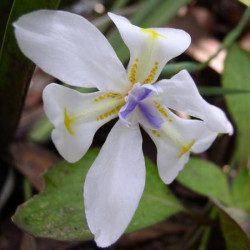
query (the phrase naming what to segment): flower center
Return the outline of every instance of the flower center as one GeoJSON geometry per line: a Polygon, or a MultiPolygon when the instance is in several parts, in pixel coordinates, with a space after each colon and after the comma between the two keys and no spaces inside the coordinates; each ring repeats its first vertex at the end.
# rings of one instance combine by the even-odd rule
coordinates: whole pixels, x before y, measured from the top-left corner
{"type": "Polygon", "coordinates": [[[163,123],[163,119],[161,118],[159,113],[154,102],[151,97],[158,93],[161,89],[159,87],[151,85],[141,85],[140,83],[136,83],[125,98],[126,103],[121,109],[119,113],[119,117],[122,122],[125,126],[130,126],[131,122],[138,122],[148,128],[153,129],[159,129],[163,123]]]}

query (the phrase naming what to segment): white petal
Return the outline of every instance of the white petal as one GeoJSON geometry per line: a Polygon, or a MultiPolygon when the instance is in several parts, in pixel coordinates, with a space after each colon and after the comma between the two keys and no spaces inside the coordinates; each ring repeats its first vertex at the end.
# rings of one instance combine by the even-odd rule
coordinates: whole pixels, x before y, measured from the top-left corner
{"type": "Polygon", "coordinates": [[[167,184],[171,183],[175,179],[178,174],[180,170],[182,170],[189,158],[190,151],[198,153],[205,151],[212,143],[216,139],[217,133],[211,131],[207,127],[203,121],[195,120],[190,120],[182,119],[173,114],[172,114],[170,110],[166,110],[167,112],[168,118],[165,118],[165,122],[160,130],[149,130],[144,128],[150,136],[154,142],[157,148],[157,165],[159,170],[159,174],[162,180],[167,184]]]}
{"type": "Polygon", "coordinates": [[[231,135],[233,132],[233,128],[231,124],[228,120],[224,112],[220,109],[215,106],[208,103],[203,99],[199,93],[197,88],[193,80],[189,74],[186,70],[183,70],[177,74],[169,80],[162,80],[157,83],[163,90],[159,97],[167,107],[171,108],[175,110],[182,111],[192,116],[202,119],[207,125],[211,130],[220,133],[227,133],[231,135]]]}
{"type": "Polygon", "coordinates": [[[55,127],[52,133],[52,140],[60,154],[69,162],[74,162],[80,159],[86,152],[92,143],[93,137],[98,128],[108,121],[116,117],[119,110],[102,119],[98,117],[105,115],[104,114],[117,107],[120,103],[120,101],[113,98],[107,98],[103,100],[95,101],[95,99],[102,95],[102,92],[98,92],[86,94],[79,93],[79,92],[57,84],[50,84],[44,90],[43,95],[44,107],[46,114],[55,127]]]}
{"type": "Polygon", "coordinates": [[[141,29],[141,28],[131,24],[126,18],[110,13],[109,14],[110,18],[111,18],[117,27],[123,39],[130,51],[130,61],[128,67],[128,72],[129,78],[131,82],[151,83],[155,81],[159,75],[162,69],[169,60],[179,55],[185,51],[190,44],[191,40],[190,36],[185,31],[176,29],[166,28],[159,28],[141,29]]]}
{"type": "Polygon", "coordinates": [[[125,69],[117,57],[114,51],[104,36],[90,23],[85,19],[80,16],[70,13],[61,11],[43,10],[39,10],[20,17],[14,24],[17,41],[20,48],[24,54],[46,72],[66,83],[71,85],[85,87],[95,87],[103,91],[123,92],[127,85],[127,78],[125,69]]]}
{"type": "Polygon", "coordinates": [[[84,192],[85,208],[87,220],[90,230],[95,236],[95,241],[99,247],[107,247],[114,243],[120,237],[127,227],[137,207],[143,191],[145,182],[145,165],[142,150],[142,140],[138,125],[128,128],[118,121],[111,131],[97,158],[91,167],[87,175],[84,186],[84,192]]]}

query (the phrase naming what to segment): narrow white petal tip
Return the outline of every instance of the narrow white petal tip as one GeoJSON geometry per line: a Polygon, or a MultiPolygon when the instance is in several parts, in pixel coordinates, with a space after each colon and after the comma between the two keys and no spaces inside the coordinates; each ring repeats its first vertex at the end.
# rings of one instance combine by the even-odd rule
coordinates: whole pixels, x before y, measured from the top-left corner
{"type": "Polygon", "coordinates": [[[176,177],[177,176],[178,176],[179,170],[177,174],[176,175],[176,176],[175,176],[173,177],[169,177],[171,176],[165,177],[164,181],[162,178],[162,180],[163,182],[168,185],[172,183],[175,179],[176,177]]]}
{"type": "Polygon", "coordinates": [[[109,12],[107,13],[110,19],[114,22],[114,21],[119,19],[119,21],[121,21],[129,23],[131,22],[126,18],[122,16],[109,12]]]}
{"type": "Polygon", "coordinates": [[[108,12],[107,15],[111,18],[114,16],[116,16],[114,13],[110,12],[108,12]]]}
{"type": "Polygon", "coordinates": [[[214,116],[215,119],[210,121],[209,120],[209,125],[213,131],[217,132],[218,133],[223,133],[231,135],[233,134],[234,130],[232,125],[226,116],[226,114],[222,110],[217,107],[213,106],[209,106],[212,107],[214,116]]]}
{"type": "Polygon", "coordinates": [[[163,168],[163,171],[161,171],[159,164],[158,166],[160,173],[160,177],[164,183],[168,185],[172,183],[176,178],[181,170],[182,170],[189,159],[189,153],[188,153],[180,159],[177,159],[177,160],[173,166],[167,169],[167,167],[163,168]]]}
{"type": "Polygon", "coordinates": [[[186,162],[182,163],[181,162],[181,166],[173,166],[173,167],[171,170],[170,168],[168,169],[165,167],[164,169],[166,170],[161,171],[160,176],[161,180],[167,185],[171,184],[176,178],[181,170],[183,169],[186,163],[186,162]],[[176,169],[176,167],[178,168],[180,169],[176,169]]]}
{"type": "Polygon", "coordinates": [[[227,120],[226,119],[223,123],[219,123],[212,125],[211,126],[211,122],[208,126],[208,128],[217,133],[222,134],[228,134],[230,137],[234,132],[234,130],[232,124],[227,120]]]}
{"type": "Polygon", "coordinates": [[[112,237],[108,237],[108,235],[104,235],[101,231],[100,229],[95,235],[95,241],[98,247],[105,248],[109,247],[110,246],[115,243],[118,239],[114,240],[111,240],[112,237]]]}
{"type": "Polygon", "coordinates": [[[187,48],[190,46],[192,38],[191,38],[190,34],[185,31],[184,31],[186,34],[187,44],[187,48]]]}
{"type": "Polygon", "coordinates": [[[230,136],[234,133],[234,129],[231,123],[228,121],[227,126],[227,132],[229,136],[230,134],[230,136]]]}

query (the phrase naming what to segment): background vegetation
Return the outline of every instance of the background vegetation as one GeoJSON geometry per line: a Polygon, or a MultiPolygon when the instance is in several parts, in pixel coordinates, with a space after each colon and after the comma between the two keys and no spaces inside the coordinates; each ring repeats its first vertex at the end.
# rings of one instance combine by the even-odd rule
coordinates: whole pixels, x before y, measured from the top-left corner
{"type": "Polygon", "coordinates": [[[249,235],[250,231],[250,175],[250,136],[249,132],[250,114],[250,39],[249,22],[250,12],[248,0],[214,0],[210,1],[172,0],[137,0],[77,1],[41,0],[37,1],[21,0],[1,0],[0,5],[0,125],[0,161],[1,165],[0,186],[0,249],[96,249],[86,223],[82,198],[82,187],[85,176],[114,122],[110,122],[97,132],[91,149],[77,164],[70,164],[60,159],[50,140],[51,125],[45,116],[42,108],[41,93],[46,84],[56,80],[35,67],[18,49],[13,33],[12,23],[20,16],[33,10],[45,8],[67,10],[84,16],[96,25],[107,37],[125,66],[128,62],[129,54],[117,31],[106,15],[107,10],[127,16],[134,24],[143,27],[167,26],[184,29],[192,35],[192,44],[186,53],[175,59],[164,68],[161,77],[169,77],[185,67],[192,74],[203,96],[211,103],[224,109],[234,125],[235,133],[232,137],[225,135],[218,137],[212,147],[205,153],[193,156],[175,182],[167,186],[160,181],[155,164],[156,149],[148,137],[144,134],[144,152],[147,157],[147,178],[146,187],[138,209],[125,235],[111,249],[216,249],[245,250],[250,249],[249,235]]]}

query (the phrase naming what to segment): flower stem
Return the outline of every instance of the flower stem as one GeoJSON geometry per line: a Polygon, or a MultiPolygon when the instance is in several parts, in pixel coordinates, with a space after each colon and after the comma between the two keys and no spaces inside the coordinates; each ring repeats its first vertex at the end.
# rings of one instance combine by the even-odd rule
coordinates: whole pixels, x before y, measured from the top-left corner
{"type": "Polygon", "coordinates": [[[32,186],[29,180],[25,177],[24,176],[23,183],[23,190],[24,200],[26,201],[32,197],[32,186]]]}
{"type": "MultiPolygon", "coordinates": [[[[211,227],[205,227],[204,230],[198,250],[206,250],[207,248],[207,244],[209,240],[211,233],[211,227]]],[[[210,210],[209,216],[211,219],[215,219],[216,218],[218,213],[217,212],[216,208],[214,207],[212,207],[211,212],[210,210]]]]}

